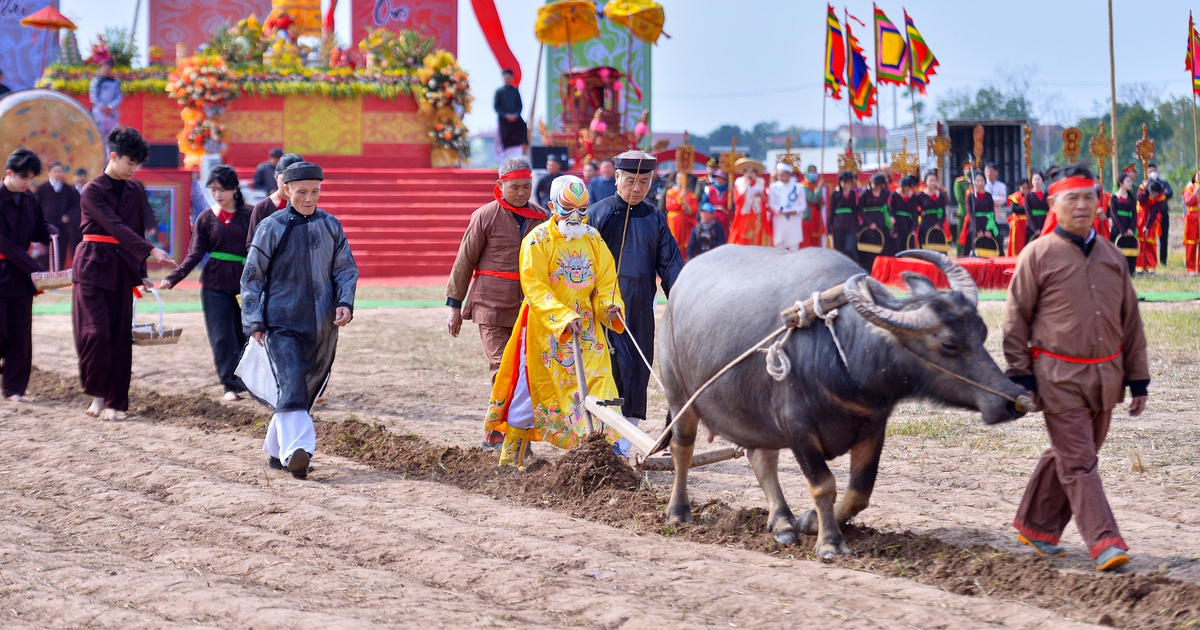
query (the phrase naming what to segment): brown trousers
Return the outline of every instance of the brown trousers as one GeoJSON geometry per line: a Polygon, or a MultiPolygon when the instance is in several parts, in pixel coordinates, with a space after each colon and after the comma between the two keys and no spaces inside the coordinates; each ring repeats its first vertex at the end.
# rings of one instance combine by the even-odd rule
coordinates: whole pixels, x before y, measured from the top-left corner
{"type": "Polygon", "coordinates": [[[1098,452],[1107,436],[1112,410],[1092,411],[1084,406],[1057,414],[1044,414],[1052,447],[1043,454],[1030,478],[1013,525],[1029,539],[1057,544],[1072,515],[1093,559],[1106,549],[1113,546],[1128,549],[1120,534],[1103,489],[1098,469],[1098,452]]]}
{"type": "Polygon", "coordinates": [[[480,324],[478,326],[484,349],[485,354],[489,362],[490,376],[493,382],[499,369],[505,348],[512,334],[513,328],[490,325],[480,324]]]}

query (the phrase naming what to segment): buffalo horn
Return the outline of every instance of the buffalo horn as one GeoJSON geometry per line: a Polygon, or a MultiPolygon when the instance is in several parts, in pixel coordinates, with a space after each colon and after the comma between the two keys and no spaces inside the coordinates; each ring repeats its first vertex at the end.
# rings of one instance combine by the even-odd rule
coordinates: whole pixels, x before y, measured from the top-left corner
{"type": "Polygon", "coordinates": [[[852,277],[845,282],[843,290],[847,300],[859,314],[870,323],[896,333],[912,333],[932,330],[940,325],[940,320],[929,306],[914,311],[896,311],[882,307],[875,303],[868,287],[864,286],[864,281],[873,281],[863,272],[852,277]]]}
{"type": "Polygon", "coordinates": [[[977,306],[978,300],[978,288],[974,280],[966,270],[947,255],[939,252],[928,250],[907,250],[897,254],[898,258],[913,258],[925,261],[936,265],[947,277],[951,290],[960,292],[973,306],[977,306]]]}

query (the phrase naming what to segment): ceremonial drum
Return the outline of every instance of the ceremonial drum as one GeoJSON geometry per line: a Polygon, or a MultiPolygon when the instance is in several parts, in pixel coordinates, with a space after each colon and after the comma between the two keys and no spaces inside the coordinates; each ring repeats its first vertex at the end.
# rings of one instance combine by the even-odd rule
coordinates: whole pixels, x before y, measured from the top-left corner
{"type": "Polygon", "coordinates": [[[1122,235],[1116,239],[1115,244],[1121,254],[1127,258],[1137,258],[1140,251],[1140,247],[1138,239],[1134,236],[1130,235],[1122,235]]]}
{"type": "Polygon", "coordinates": [[[879,254],[883,252],[885,242],[885,238],[883,232],[876,228],[872,228],[868,226],[857,233],[857,251],[869,254],[879,254]]]}
{"type": "Polygon", "coordinates": [[[986,258],[994,258],[1000,256],[1000,248],[996,239],[985,234],[974,241],[974,252],[977,257],[986,258]]]}
{"type": "Polygon", "coordinates": [[[6,157],[18,148],[23,147],[33,150],[42,161],[43,171],[36,180],[39,184],[47,179],[50,162],[62,162],[68,175],[77,168],[87,169],[90,178],[98,175],[105,166],[105,143],[89,112],[74,99],[55,91],[44,89],[31,89],[10,93],[0,99],[0,156],[6,157]]]}
{"type": "Polygon", "coordinates": [[[921,249],[936,251],[943,253],[949,252],[949,245],[944,230],[939,227],[934,227],[929,230],[925,236],[925,242],[921,244],[921,249]]]}

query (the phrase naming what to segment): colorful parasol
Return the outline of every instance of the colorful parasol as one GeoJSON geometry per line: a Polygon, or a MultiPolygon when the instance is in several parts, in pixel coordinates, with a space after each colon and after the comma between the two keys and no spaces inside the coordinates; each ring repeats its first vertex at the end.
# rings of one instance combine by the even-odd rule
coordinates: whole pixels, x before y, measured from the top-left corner
{"type": "Polygon", "coordinates": [[[554,46],[567,45],[599,37],[600,33],[593,0],[558,0],[539,7],[535,31],[536,38],[543,44],[554,46]]]}
{"type": "MultiPolygon", "coordinates": [[[[56,35],[60,29],[76,30],[76,26],[52,6],[47,6],[20,20],[20,26],[50,31],[56,35]]],[[[42,67],[45,68],[45,58],[50,36],[48,32],[43,42],[42,67]]]]}
{"type": "Polygon", "coordinates": [[[21,27],[22,26],[46,30],[56,30],[64,28],[72,30],[76,30],[76,25],[58,11],[53,6],[47,6],[24,18],[20,22],[21,27]]]}
{"type": "Polygon", "coordinates": [[[669,39],[670,35],[663,32],[665,17],[664,9],[661,4],[652,0],[612,0],[604,7],[604,14],[609,20],[630,30],[635,37],[650,44],[656,44],[660,36],[665,36],[669,39]]]}

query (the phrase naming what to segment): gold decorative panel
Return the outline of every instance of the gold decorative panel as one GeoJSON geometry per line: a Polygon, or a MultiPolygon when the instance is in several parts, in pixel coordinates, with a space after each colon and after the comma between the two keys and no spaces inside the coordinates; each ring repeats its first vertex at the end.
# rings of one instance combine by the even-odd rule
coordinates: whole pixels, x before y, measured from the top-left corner
{"type": "Polygon", "coordinates": [[[143,114],[142,133],[147,141],[155,143],[174,143],[177,139],[177,135],[183,128],[181,113],[182,107],[173,99],[162,97],[152,97],[148,95],[142,99],[143,114]]]}
{"type": "Polygon", "coordinates": [[[220,119],[226,130],[226,141],[238,143],[262,143],[283,144],[284,113],[280,111],[252,111],[233,111],[223,114],[220,119]]]}
{"type": "Polygon", "coordinates": [[[363,123],[365,128],[369,130],[369,135],[366,141],[370,143],[391,144],[429,144],[433,142],[428,133],[430,126],[426,118],[417,112],[385,112],[371,111],[363,113],[363,123]]]}
{"type": "Polygon", "coordinates": [[[285,99],[283,112],[284,150],[291,153],[327,155],[362,155],[362,130],[363,116],[361,98],[337,99],[321,96],[290,96],[285,99]]]}

